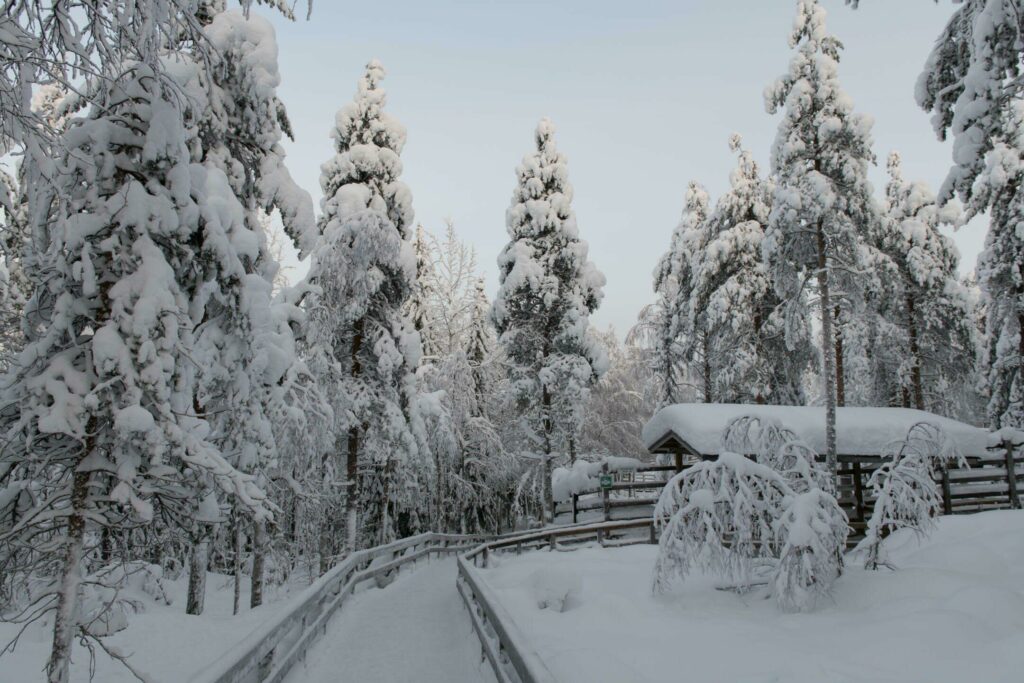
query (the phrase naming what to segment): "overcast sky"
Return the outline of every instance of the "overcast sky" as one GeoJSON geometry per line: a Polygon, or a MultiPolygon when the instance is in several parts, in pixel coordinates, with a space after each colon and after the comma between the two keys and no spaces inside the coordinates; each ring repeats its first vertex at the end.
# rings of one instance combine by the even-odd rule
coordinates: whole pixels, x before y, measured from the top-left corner
{"type": "MultiPolygon", "coordinates": [[[[787,41],[796,3],[791,0],[539,1],[423,0],[360,2],[316,0],[311,21],[276,20],[283,83],[278,91],[287,106],[298,139],[285,145],[292,174],[320,202],[319,165],[333,153],[328,135],[336,109],[351,99],[366,61],[379,57],[387,70],[388,110],[408,128],[403,178],[413,193],[417,221],[437,232],[449,216],[463,238],[475,246],[492,295],[497,288],[495,258],[506,241],[505,214],[515,181],[514,168],[531,149],[535,124],[545,115],[555,122],[559,147],[568,158],[578,223],[593,260],[607,278],[604,302],[592,321],[602,328],[612,324],[621,335],[633,324],[641,307],[652,300],[651,273],[679,217],[688,180],[704,182],[714,199],[726,189],[734,158],[727,146],[728,135],[737,131],[765,169],[777,121],[764,110],[763,89],[786,70],[791,52],[787,41]]],[[[913,85],[934,40],[954,7],[949,1],[909,0],[867,1],[854,11],[838,0],[825,0],[830,30],[846,44],[839,75],[858,110],[873,116],[877,164],[871,178],[880,197],[885,180],[885,158],[891,149],[902,151],[906,178],[923,180],[936,190],[949,167],[949,145],[937,141],[926,114],[914,104],[913,85]]],[[[984,238],[985,223],[978,220],[955,234],[966,271],[972,269],[984,238]]]]}

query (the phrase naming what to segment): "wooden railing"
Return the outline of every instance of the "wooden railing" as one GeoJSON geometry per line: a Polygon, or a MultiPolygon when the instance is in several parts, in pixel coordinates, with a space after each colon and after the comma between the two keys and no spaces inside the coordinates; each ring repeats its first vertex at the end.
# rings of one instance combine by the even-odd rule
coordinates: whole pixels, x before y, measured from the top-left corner
{"type": "Polygon", "coordinates": [[[669,478],[677,472],[673,465],[645,465],[634,470],[627,470],[614,473],[616,482],[609,488],[583,495],[575,494],[569,500],[555,505],[556,520],[560,518],[568,523],[574,524],[578,523],[580,514],[599,510],[603,521],[638,519],[649,517],[666,482],[661,477],[669,478]],[[637,475],[652,474],[659,478],[650,480],[637,480],[637,475]]]}
{"type": "Polygon", "coordinates": [[[267,621],[238,645],[192,679],[194,683],[276,683],[283,680],[291,666],[302,659],[313,643],[325,632],[329,620],[361,583],[372,579],[381,587],[390,582],[402,567],[433,554],[442,555],[465,551],[492,537],[451,535],[427,533],[353,553],[309,586],[275,617],[267,621]]]}
{"type": "Polygon", "coordinates": [[[457,587],[470,614],[474,628],[480,640],[484,653],[492,668],[499,683],[554,683],[554,677],[504,609],[478,571],[477,566],[486,568],[493,553],[504,551],[520,552],[545,546],[551,551],[563,546],[595,540],[603,544],[613,542],[617,544],[655,542],[653,518],[639,520],[617,521],[540,530],[488,542],[459,557],[457,587]]]}

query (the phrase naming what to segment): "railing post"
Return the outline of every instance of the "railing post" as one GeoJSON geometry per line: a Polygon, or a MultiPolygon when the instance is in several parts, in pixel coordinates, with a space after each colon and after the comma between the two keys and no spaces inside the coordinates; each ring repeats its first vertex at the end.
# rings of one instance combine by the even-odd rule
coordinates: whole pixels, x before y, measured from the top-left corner
{"type": "Polygon", "coordinates": [[[1016,475],[1016,470],[1014,458],[1014,445],[1012,439],[1006,438],[1002,441],[1005,454],[1005,458],[1007,477],[1009,500],[1010,504],[1013,509],[1019,509],[1021,506],[1017,488],[1016,475]]]}
{"type": "Polygon", "coordinates": [[[944,464],[941,471],[941,480],[944,514],[953,514],[952,505],[950,481],[948,467],[944,464]]]}
{"type": "Polygon", "coordinates": [[[578,494],[572,494],[571,499],[571,518],[573,524],[577,523],[578,515],[578,494]]]}
{"type": "Polygon", "coordinates": [[[861,465],[859,461],[853,461],[853,468],[855,503],[857,518],[861,522],[865,521],[865,513],[861,465]]]}
{"type": "Polygon", "coordinates": [[[650,528],[650,544],[657,544],[658,542],[655,525],[653,520],[649,528],[650,528]]]}
{"type": "MultiPolygon", "coordinates": [[[[610,491],[608,488],[602,487],[602,495],[603,507],[604,521],[610,521],[610,508],[609,501],[610,491]]],[[[602,474],[608,474],[608,466],[607,462],[602,465],[602,474]]]]}

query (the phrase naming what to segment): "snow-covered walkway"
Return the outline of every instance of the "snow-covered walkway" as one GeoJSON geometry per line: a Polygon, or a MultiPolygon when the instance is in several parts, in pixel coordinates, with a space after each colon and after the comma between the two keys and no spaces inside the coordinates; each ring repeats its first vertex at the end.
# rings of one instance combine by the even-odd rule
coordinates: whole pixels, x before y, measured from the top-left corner
{"type": "Polygon", "coordinates": [[[488,664],[481,660],[481,648],[468,614],[456,589],[457,569],[455,559],[433,560],[427,565],[403,573],[395,582],[383,589],[365,590],[350,598],[331,622],[326,633],[309,652],[305,664],[298,664],[287,679],[289,683],[412,683],[488,683],[495,680],[488,664]]]}

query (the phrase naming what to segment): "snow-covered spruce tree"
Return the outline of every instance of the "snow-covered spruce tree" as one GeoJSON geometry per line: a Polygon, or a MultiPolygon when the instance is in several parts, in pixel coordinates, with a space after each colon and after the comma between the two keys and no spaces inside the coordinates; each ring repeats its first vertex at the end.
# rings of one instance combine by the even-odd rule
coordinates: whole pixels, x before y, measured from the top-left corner
{"type": "Polygon", "coordinates": [[[553,458],[560,452],[567,452],[574,461],[582,410],[588,388],[606,368],[606,355],[588,329],[589,316],[601,302],[604,277],[587,258],[587,243],[581,240],[571,206],[572,194],[565,157],[556,149],[553,123],[544,118],[535,130],[536,151],[524,158],[517,170],[517,183],[507,215],[507,227],[510,240],[498,258],[500,287],[492,311],[502,349],[511,366],[511,379],[516,402],[531,431],[524,449],[539,453],[543,482],[543,504],[545,517],[552,513],[551,471],[553,458]]]}
{"type": "Polygon", "coordinates": [[[657,396],[658,405],[663,406],[681,402],[690,394],[685,387],[697,376],[703,402],[710,402],[714,399],[711,380],[712,376],[713,351],[703,330],[695,329],[691,303],[694,284],[693,260],[702,251],[709,240],[708,218],[710,199],[704,187],[696,181],[691,181],[688,186],[681,220],[673,232],[669,249],[662,257],[654,272],[654,288],[657,298],[646,333],[653,349],[653,368],[659,388],[657,396]]]}
{"type": "Polygon", "coordinates": [[[939,193],[940,202],[945,203],[957,192],[967,204],[974,194],[973,185],[988,164],[985,158],[1000,143],[1005,143],[1016,134],[1012,126],[1024,87],[1021,77],[1024,57],[1024,17],[1018,0],[963,0],[939,35],[916,84],[915,97],[922,109],[932,113],[932,125],[939,138],[953,137],[953,165],[939,193]]]}
{"type": "Polygon", "coordinates": [[[323,456],[324,486],[339,491],[322,527],[322,566],[336,552],[389,540],[399,531],[398,519],[415,493],[408,476],[419,454],[408,413],[421,351],[419,338],[402,313],[415,276],[415,262],[409,239],[412,218],[411,193],[399,179],[402,168],[399,155],[407,138],[404,127],[384,112],[385,92],[379,85],[385,69],[373,59],[360,80],[354,101],[339,110],[333,132],[335,155],[321,166],[321,184],[324,194],[320,224],[322,236],[313,254],[308,279],[311,288],[304,301],[308,319],[304,342],[310,366],[332,406],[335,420],[327,427],[334,440],[323,456]]]}
{"type": "MultiPolygon", "coordinates": [[[[31,547],[54,571],[52,586],[37,597],[32,613],[54,611],[54,641],[47,672],[52,683],[66,683],[72,642],[79,635],[88,635],[88,625],[77,620],[82,563],[95,529],[126,521],[147,522],[152,514],[151,497],[193,501],[201,488],[211,486],[239,500],[258,520],[269,516],[263,492],[228,462],[209,441],[209,426],[197,413],[196,349],[192,322],[205,316],[204,282],[194,264],[201,259],[202,243],[218,242],[226,248],[216,256],[229,261],[236,256],[217,214],[221,206],[236,203],[221,172],[192,163],[178,94],[166,91],[150,67],[135,63],[110,84],[102,103],[85,119],[75,121],[64,134],[61,191],[52,195],[47,214],[35,214],[32,248],[46,277],[37,277],[29,307],[39,326],[4,383],[2,465],[6,482],[33,481],[33,506],[5,519],[0,546],[7,552],[31,547]]],[[[9,556],[1,561],[17,575],[33,567],[12,565],[9,556]]]]}
{"type": "MultiPolygon", "coordinates": [[[[279,82],[276,39],[270,23],[254,14],[223,10],[223,2],[206,4],[198,16],[204,23],[203,36],[215,50],[213,62],[201,63],[200,82],[192,87],[192,99],[201,103],[197,147],[201,147],[204,164],[221,169],[230,180],[231,189],[244,209],[240,225],[233,230],[236,243],[250,245],[233,272],[224,272],[208,279],[216,283],[209,296],[220,307],[201,325],[211,366],[203,373],[205,388],[200,405],[211,415],[218,446],[241,470],[255,474],[264,489],[281,473],[277,440],[286,429],[285,420],[322,416],[325,412],[303,363],[295,357],[291,326],[278,320],[274,313],[273,282],[279,266],[269,251],[262,214],[276,210],[286,232],[303,256],[315,244],[317,233],[310,196],[295,184],[284,165],[283,136],[291,132],[285,109],[275,92],[279,82]]],[[[258,605],[262,598],[264,556],[267,549],[266,530],[259,521],[247,533],[252,539],[253,571],[250,605],[258,605]]],[[[234,500],[232,547],[236,589],[240,580],[244,521],[234,500]]]]}
{"type": "Polygon", "coordinates": [[[741,147],[741,138],[734,134],[729,141],[730,149],[738,154],[738,165],[730,174],[730,189],[720,197],[707,221],[708,236],[705,246],[693,254],[693,288],[689,304],[693,330],[703,330],[709,346],[729,359],[715,367],[710,378],[715,401],[743,403],[804,404],[803,377],[813,358],[809,324],[793,329],[791,346],[787,349],[780,306],[763,253],[764,235],[771,209],[772,183],[760,176],[759,169],[751,154],[741,147]]]}
{"type": "Polygon", "coordinates": [[[763,248],[778,294],[787,307],[785,330],[791,348],[803,333],[810,293],[816,295],[822,331],[822,357],[826,410],[826,458],[830,471],[837,471],[835,426],[837,387],[835,312],[841,300],[856,304],[859,288],[857,278],[861,239],[859,232],[877,218],[866,171],[872,160],[869,118],[853,113],[852,103],[839,86],[837,70],[841,42],[826,32],[824,10],[816,0],[799,0],[790,44],[796,48],[788,72],[764,92],[769,113],[783,113],[771,154],[772,171],[776,178],[772,210],[763,248]]]}
{"type": "Polygon", "coordinates": [[[423,350],[422,362],[436,359],[440,351],[435,344],[433,331],[431,327],[433,315],[430,308],[435,298],[434,293],[435,275],[432,245],[422,225],[416,225],[412,242],[416,265],[416,272],[412,291],[405,304],[405,315],[411,322],[415,330],[419,333],[423,350]]]}
{"type": "Polygon", "coordinates": [[[982,356],[982,370],[986,376],[985,386],[988,394],[987,418],[991,428],[1024,427],[1024,239],[1019,228],[1024,216],[1024,136],[1021,132],[1024,121],[1024,101],[1017,101],[1012,121],[1008,123],[1006,136],[986,156],[986,166],[974,185],[969,202],[969,214],[988,206],[990,221],[984,249],[979,258],[977,273],[982,293],[982,304],[986,311],[985,345],[982,356]]]}
{"type": "Polygon", "coordinates": [[[22,330],[22,319],[29,286],[25,276],[22,253],[27,241],[23,201],[19,194],[15,179],[4,170],[0,168],[0,371],[6,371],[15,355],[24,346],[24,336],[22,330]]]}
{"type": "Polygon", "coordinates": [[[869,482],[875,501],[865,534],[855,551],[864,553],[866,569],[876,569],[880,566],[892,567],[885,558],[883,540],[898,529],[910,529],[919,535],[927,535],[934,526],[934,517],[940,514],[941,496],[935,479],[940,471],[959,458],[953,445],[938,427],[928,423],[920,423],[912,427],[903,441],[888,445],[882,455],[884,463],[872,473],[869,482]]]}
{"type": "Polygon", "coordinates": [[[890,179],[886,189],[888,229],[884,231],[879,246],[890,258],[899,276],[899,296],[887,302],[891,317],[889,321],[901,331],[900,345],[895,350],[900,358],[900,381],[907,406],[939,413],[948,402],[944,394],[950,391],[970,391],[974,376],[976,340],[970,300],[958,277],[959,255],[953,242],[939,231],[942,224],[951,225],[959,218],[955,206],[938,207],[934,196],[923,184],[905,181],[902,176],[899,154],[894,153],[889,156],[888,166],[890,179]]]}
{"type": "Polygon", "coordinates": [[[1024,107],[1022,71],[1024,15],[1017,0],[966,0],[954,13],[938,39],[917,82],[916,99],[922,108],[933,113],[932,124],[939,137],[953,136],[953,166],[938,195],[941,203],[958,194],[967,208],[967,218],[987,210],[990,217],[985,249],[979,258],[978,275],[988,316],[983,361],[988,396],[988,421],[993,428],[1024,426],[1024,243],[1018,228],[1024,207],[1024,143],[1021,136],[1024,107]]]}

